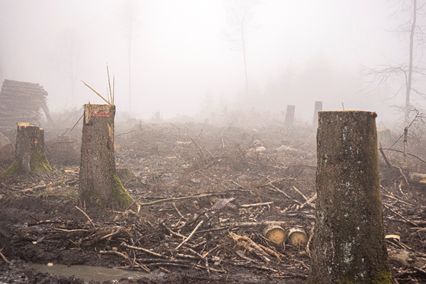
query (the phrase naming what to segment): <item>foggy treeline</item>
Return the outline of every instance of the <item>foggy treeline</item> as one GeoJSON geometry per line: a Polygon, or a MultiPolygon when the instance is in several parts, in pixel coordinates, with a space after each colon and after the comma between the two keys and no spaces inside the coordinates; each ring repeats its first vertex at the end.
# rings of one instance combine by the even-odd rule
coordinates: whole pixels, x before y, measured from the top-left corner
{"type": "MultiPolygon", "coordinates": [[[[184,0],[124,0],[71,1],[59,0],[0,0],[0,80],[9,79],[41,83],[49,93],[48,104],[52,111],[79,109],[84,102],[97,102],[80,80],[88,81],[101,91],[106,91],[105,66],[109,65],[116,77],[118,115],[150,118],[157,112],[166,119],[182,115],[195,116],[204,120],[232,110],[267,112],[280,119],[287,104],[296,104],[296,118],[302,121],[311,121],[314,101],[323,100],[325,109],[364,109],[378,111],[380,121],[402,121],[407,70],[409,64],[410,30],[413,18],[412,1],[385,0],[373,1],[308,1],[252,0],[248,1],[184,0]]],[[[413,41],[412,105],[421,109],[424,105],[424,40],[421,27],[424,23],[423,1],[417,1],[418,14],[413,41]]]]}

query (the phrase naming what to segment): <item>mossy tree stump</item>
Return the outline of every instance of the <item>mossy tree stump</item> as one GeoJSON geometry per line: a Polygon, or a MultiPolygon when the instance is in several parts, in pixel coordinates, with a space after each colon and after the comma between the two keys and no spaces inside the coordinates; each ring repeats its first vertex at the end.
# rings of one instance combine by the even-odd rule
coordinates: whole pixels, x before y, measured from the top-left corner
{"type": "Polygon", "coordinates": [[[100,208],[113,208],[122,209],[128,207],[133,201],[131,197],[123,185],[116,173],[116,169],[114,149],[114,127],[115,105],[108,105],[86,104],[84,107],[84,115],[81,152],[80,181],[80,199],[85,206],[94,206],[100,208]]]}
{"type": "Polygon", "coordinates": [[[39,127],[26,122],[19,122],[17,125],[17,129],[15,153],[15,161],[7,170],[5,174],[7,176],[17,174],[40,174],[52,172],[52,168],[45,155],[44,130],[39,127]]]}
{"type": "Polygon", "coordinates": [[[354,111],[339,111],[329,112],[319,112],[319,125],[317,135],[317,167],[316,188],[318,197],[316,203],[316,223],[313,242],[312,261],[310,283],[391,283],[391,274],[387,264],[387,254],[384,238],[382,207],[379,188],[377,152],[377,139],[375,119],[376,114],[372,112],[354,111]]]}

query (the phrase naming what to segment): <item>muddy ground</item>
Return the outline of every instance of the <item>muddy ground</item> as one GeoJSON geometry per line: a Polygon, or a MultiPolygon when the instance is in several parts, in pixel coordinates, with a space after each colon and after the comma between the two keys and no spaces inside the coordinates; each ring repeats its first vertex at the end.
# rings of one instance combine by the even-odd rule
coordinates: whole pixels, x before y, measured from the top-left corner
{"type": "MultiPolygon", "coordinates": [[[[290,130],[279,125],[249,129],[188,123],[157,123],[123,127],[117,126],[116,137],[117,166],[123,182],[137,202],[124,212],[111,211],[102,212],[82,207],[78,200],[78,182],[79,138],[77,129],[67,138],[57,136],[63,131],[46,129],[49,157],[56,170],[48,176],[12,177],[3,179],[0,186],[0,247],[4,259],[0,257],[0,283],[84,283],[81,279],[65,276],[56,276],[32,269],[32,264],[57,265],[85,265],[107,267],[119,267],[144,273],[133,279],[120,279],[121,283],[304,283],[309,272],[310,258],[310,245],[287,245],[276,247],[263,237],[263,229],[269,224],[280,224],[284,229],[297,228],[304,230],[310,240],[314,223],[314,205],[316,159],[315,152],[315,134],[312,128],[301,126],[290,130]]],[[[407,185],[405,172],[391,171],[381,159],[382,195],[386,235],[390,235],[387,240],[390,263],[395,280],[399,283],[421,283],[426,281],[426,189],[411,183],[407,185]]],[[[426,173],[426,163],[410,157],[407,168],[426,173]]],[[[391,164],[400,167],[403,161],[399,152],[390,151],[385,153],[391,164]]]]}

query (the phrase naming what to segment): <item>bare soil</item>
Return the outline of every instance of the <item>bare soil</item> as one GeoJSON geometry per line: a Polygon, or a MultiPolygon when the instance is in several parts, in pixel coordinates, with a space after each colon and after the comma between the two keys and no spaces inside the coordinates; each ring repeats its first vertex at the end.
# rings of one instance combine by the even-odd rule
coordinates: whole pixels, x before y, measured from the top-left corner
{"type": "MultiPolygon", "coordinates": [[[[127,210],[120,212],[112,210],[104,211],[83,207],[78,200],[78,150],[78,142],[69,141],[71,157],[56,157],[55,172],[49,175],[25,177],[20,176],[3,179],[0,185],[0,250],[5,259],[0,258],[0,283],[84,283],[81,279],[57,276],[31,270],[30,263],[117,267],[144,272],[147,276],[136,279],[121,279],[119,283],[303,283],[309,274],[310,258],[310,245],[294,246],[287,244],[277,247],[268,242],[262,234],[267,223],[277,222],[286,230],[295,227],[301,228],[311,237],[314,220],[314,204],[316,160],[315,151],[315,134],[312,129],[301,126],[295,129],[272,126],[255,129],[244,129],[232,127],[216,127],[204,124],[179,124],[163,123],[138,125],[131,128],[118,128],[116,135],[116,158],[120,176],[136,202],[127,210]]],[[[405,184],[404,177],[400,172],[386,170],[386,165],[382,165],[382,197],[385,220],[385,234],[400,235],[400,240],[389,238],[387,244],[394,278],[400,283],[421,283],[426,281],[426,231],[425,188],[405,184]]],[[[409,165],[419,171],[426,172],[426,165],[418,160],[409,165]]],[[[395,166],[400,164],[401,156],[394,152],[387,157],[395,166]]]]}

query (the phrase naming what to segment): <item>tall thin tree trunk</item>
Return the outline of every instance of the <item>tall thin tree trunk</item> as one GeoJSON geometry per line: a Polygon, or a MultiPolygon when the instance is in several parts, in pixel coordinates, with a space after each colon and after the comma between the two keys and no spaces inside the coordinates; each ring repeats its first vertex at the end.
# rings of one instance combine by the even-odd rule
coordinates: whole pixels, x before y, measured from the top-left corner
{"type": "Polygon", "coordinates": [[[131,114],[132,110],[132,84],[131,86],[132,78],[131,68],[132,56],[132,23],[130,23],[129,37],[128,42],[128,82],[129,100],[128,99],[129,107],[129,114],[131,114]]]}
{"type": "Polygon", "coordinates": [[[245,84],[245,89],[246,97],[248,96],[249,92],[248,72],[247,62],[246,47],[245,30],[244,31],[245,26],[244,22],[241,27],[241,32],[242,50],[243,60],[244,66],[245,84]]]}
{"type": "Polygon", "coordinates": [[[411,27],[410,32],[409,58],[408,67],[408,73],[406,85],[406,91],[405,112],[405,124],[407,124],[409,120],[410,104],[410,98],[412,86],[413,61],[414,45],[414,39],[416,26],[417,16],[417,0],[413,0],[413,10],[411,27]]]}

